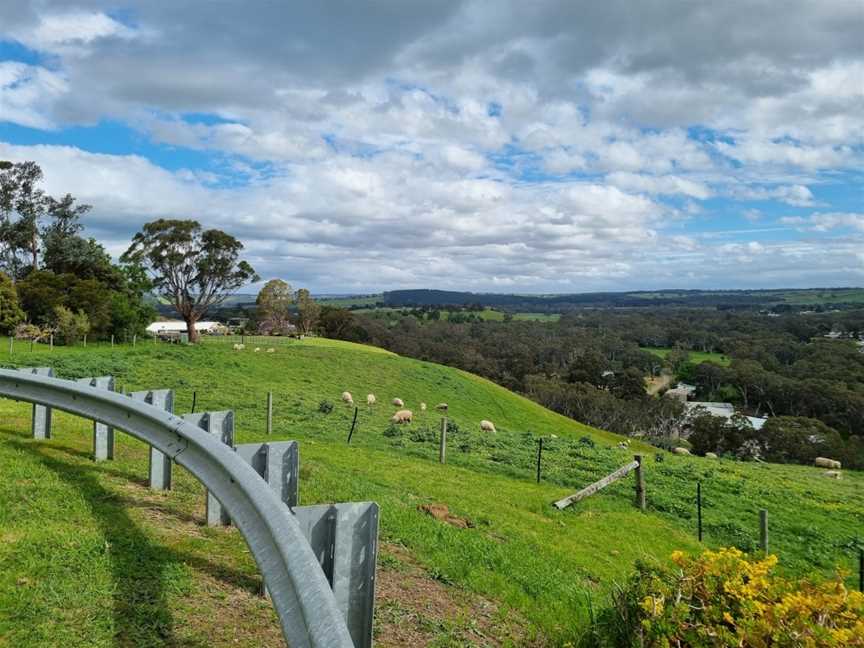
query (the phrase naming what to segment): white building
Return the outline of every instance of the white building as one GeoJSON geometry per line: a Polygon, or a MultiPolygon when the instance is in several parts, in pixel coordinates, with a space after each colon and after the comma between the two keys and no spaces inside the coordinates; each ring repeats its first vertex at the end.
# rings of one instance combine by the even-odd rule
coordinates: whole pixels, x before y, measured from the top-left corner
{"type": "MultiPolygon", "coordinates": [[[[181,320],[166,320],[154,322],[147,327],[147,332],[156,335],[164,334],[181,333],[187,332],[187,326],[185,322],[181,320]]],[[[225,326],[220,323],[213,321],[200,321],[195,324],[195,329],[200,333],[215,333],[225,326]]]]}
{"type": "MultiPolygon", "coordinates": [[[[734,407],[731,403],[719,402],[688,402],[684,404],[688,413],[692,413],[696,408],[701,408],[707,411],[710,415],[724,418],[728,420],[736,413],[734,407]]],[[[767,420],[766,418],[754,417],[746,416],[754,430],[760,430],[764,425],[767,420]]]]}

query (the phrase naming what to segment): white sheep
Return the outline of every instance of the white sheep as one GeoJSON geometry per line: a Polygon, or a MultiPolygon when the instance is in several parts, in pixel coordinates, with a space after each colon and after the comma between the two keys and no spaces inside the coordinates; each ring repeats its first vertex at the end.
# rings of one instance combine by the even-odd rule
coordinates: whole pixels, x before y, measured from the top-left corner
{"type": "Polygon", "coordinates": [[[353,404],[353,398],[350,392],[346,391],[344,391],[341,396],[341,400],[346,404],[351,405],[353,404]]]}
{"type": "Polygon", "coordinates": [[[410,410],[405,409],[397,411],[391,418],[390,421],[395,424],[410,423],[412,422],[413,414],[410,410]]]}
{"type": "Polygon", "coordinates": [[[238,343],[233,345],[234,350],[244,350],[245,348],[245,344],[240,344],[238,343]]]}
{"type": "Polygon", "coordinates": [[[840,462],[829,458],[821,457],[816,457],[813,464],[817,467],[825,468],[833,470],[840,470],[842,466],[840,462]]]}
{"type": "Polygon", "coordinates": [[[673,454],[680,455],[689,455],[691,454],[689,450],[689,449],[681,447],[676,447],[672,449],[673,454]]]}
{"type": "Polygon", "coordinates": [[[714,459],[714,460],[718,459],[718,455],[716,453],[710,452],[706,452],[704,456],[707,459],[714,459]]]}
{"type": "Polygon", "coordinates": [[[398,407],[404,407],[404,403],[402,399],[398,398],[394,398],[392,401],[393,406],[398,407]]]}
{"type": "Polygon", "coordinates": [[[275,348],[273,348],[271,347],[266,350],[267,353],[273,353],[275,352],[275,348]]]}
{"type": "Polygon", "coordinates": [[[255,349],[254,347],[254,352],[256,352],[256,353],[261,351],[261,348],[260,347],[256,347],[255,349]]]}
{"type": "Polygon", "coordinates": [[[481,420],[480,427],[481,431],[495,433],[496,431],[494,424],[488,420],[481,420]]]}
{"type": "Polygon", "coordinates": [[[420,409],[421,411],[425,411],[427,410],[427,406],[425,402],[421,402],[420,405],[420,409]]]}
{"type": "Polygon", "coordinates": [[[375,405],[376,401],[376,398],[374,394],[370,393],[367,396],[366,403],[367,401],[367,406],[371,407],[371,406],[375,405]]]}

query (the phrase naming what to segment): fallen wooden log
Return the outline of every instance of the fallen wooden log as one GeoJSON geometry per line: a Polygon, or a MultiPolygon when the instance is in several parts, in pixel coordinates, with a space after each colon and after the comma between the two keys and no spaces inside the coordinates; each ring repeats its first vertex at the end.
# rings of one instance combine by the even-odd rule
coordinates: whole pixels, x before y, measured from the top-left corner
{"type": "Polygon", "coordinates": [[[628,474],[633,470],[639,467],[640,463],[634,460],[598,481],[569,496],[553,503],[558,509],[562,510],[570,505],[583,499],[595,493],[628,474]]]}

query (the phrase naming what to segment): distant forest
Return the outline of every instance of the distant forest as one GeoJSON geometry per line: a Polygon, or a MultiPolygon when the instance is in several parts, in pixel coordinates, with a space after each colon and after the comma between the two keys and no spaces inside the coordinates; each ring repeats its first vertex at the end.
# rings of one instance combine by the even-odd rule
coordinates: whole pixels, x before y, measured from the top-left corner
{"type": "Polygon", "coordinates": [[[564,314],[558,321],[465,321],[466,311],[444,312],[429,306],[392,312],[388,318],[329,306],[322,309],[321,328],[324,335],[383,347],[400,354],[461,368],[488,378],[574,419],[601,428],[666,444],[682,423],[682,405],[672,399],[649,396],[644,378],[666,372],[697,387],[696,400],[730,401],[747,415],[769,417],[769,423],[757,435],[743,418],[720,428],[707,419],[695,424],[696,449],[780,461],[810,461],[820,453],[842,459],[846,465],[864,468],[864,350],[858,339],[864,332],[864,309],[819,313],[764,313],[713,308],[587,309],[564,314]],[[694,361],[693,352],[723,354],[729,364],[694,361]],[[647,349],[666,349],[662,359],[647,349]]]}
{"type": "Polygon", "coordinates": [[[768,308],[775,312],[806,309],[823,310],[827,308],[860,308],[864,303],[864,288],[825,288],[794,290],[743,290],[739,291],[673,290],[623,292],[606,292],[552,295],[532,295],[481,293],[421,289],[383,292],[382,303],[388,307],[417,306],[466,306],[473,305],[498,308],[520,312],[563,312],[583,308],[637,308],[682,307],[728,309],[768,308]]]}

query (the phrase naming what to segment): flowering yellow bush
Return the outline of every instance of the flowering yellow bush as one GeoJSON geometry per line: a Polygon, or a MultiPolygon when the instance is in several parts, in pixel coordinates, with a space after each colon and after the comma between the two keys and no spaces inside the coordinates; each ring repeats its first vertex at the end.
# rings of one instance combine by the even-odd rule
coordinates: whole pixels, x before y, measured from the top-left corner
{"type": "Polygon", "coordinates": [[[671,558],[680,570],[671,579],[651,578],[654,590],[643,599],[644,618],[642,624],[645,634],[659,646],[750,646],[757,648],[772,646],[837,647],[864,646],[864,594],[847,590],[840,579],[817,583],[806,581],[793,582],[771,574],[778,557],[770,555],[761,560],[751,560],[735,547],[716,551],[705,551],[700,557],[690,558],[677,551],[671,558]]]}
{"type": "Polygon", "coordinates": [[[864,648],[864,593],[847,590],[840,577],[822,582],[806,580],[793,581],[771,574],[778,561],[772,554],[762,559],[752,559],[733,547],[717,551],[706,551],[698,557],[689,557],[680,552],[673,553],[672,560],[676,567],[672,570],[641,564],[629,587],[621,591],[604,623],[607,641],[595,641],[594,645],[641,645],[647,648],[787,648],[864,648]]]}

